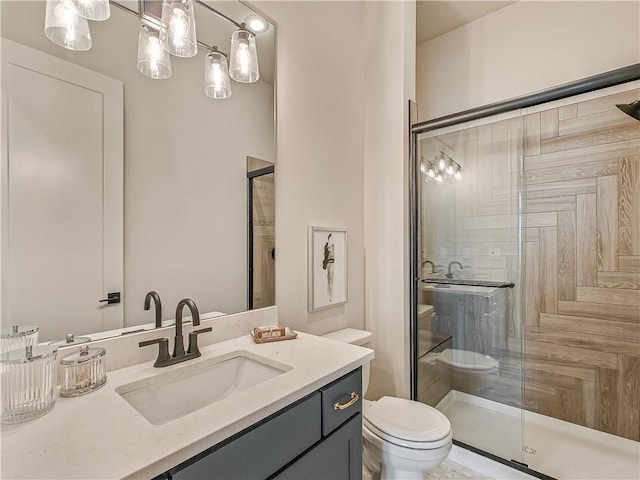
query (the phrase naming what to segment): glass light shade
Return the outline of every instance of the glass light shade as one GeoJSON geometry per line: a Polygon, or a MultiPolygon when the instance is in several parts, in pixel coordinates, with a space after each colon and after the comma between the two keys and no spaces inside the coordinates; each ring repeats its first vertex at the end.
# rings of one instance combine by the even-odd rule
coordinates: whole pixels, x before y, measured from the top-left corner
{"type": "Polygon", "coordinates": [[[204,94],[215,99],[224,99],[230,97],[232,93],[230,82],[226,56],[220,52],[214,51],[205,56],[204,85],[204,94]]]}
{"type": "Polygon", "coordinates": [[[255,41],[255,35],[249,31],[244,29],[238,29],[232,34],[231,43],[229,72],[232,79],[238,82],[245,83],[252,83],[258,81],[259,77],[259,70],[257,53],[255,41]]]}
{"type": "Polygon", "coordinates": [[[91,48],[92,42],[88,23],[87,19],[81,17],[74,12],[73,6],[70,0],[47,0],[44,33],[54,43],[70,50],[79,51],[85,51],[91,48]]]}
{"type": "Polygon", "coordinates": [[[110,9],[109,0],[70,0],[76,14],[82,17],[90,20],[99,21],[107,20],[110,16],[110,9]]]}
{"type": "Polygon", "coordinates": [[[150,30],[146,25],[142,24],[140,28],[137,57],[137,69],[144,75],[153,79],[165,79],[170,77],[172,73],[170,60],[170,56],[161,46],[158,32],[150,30]]]}
{"type": "Polygon", "coordinates": [[[161,21],[160,40],[163,49],[173,55],[181,57],[191,57],[197,55],[197,45],[195,19],[192,0],[163,0],[161,21]]]}

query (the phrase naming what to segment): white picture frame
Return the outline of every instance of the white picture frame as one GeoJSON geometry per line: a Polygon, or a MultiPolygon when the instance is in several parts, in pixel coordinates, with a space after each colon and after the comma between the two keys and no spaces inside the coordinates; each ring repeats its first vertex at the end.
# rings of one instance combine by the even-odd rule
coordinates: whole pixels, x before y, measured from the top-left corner
{"type": "Polygon", "coordinates": [[[312,312],[344,304],[348,302],[347,275],[348,256],[347,251],[348,241],[346,229],[317,227],[308,228],[308,311],[312,312]]]}

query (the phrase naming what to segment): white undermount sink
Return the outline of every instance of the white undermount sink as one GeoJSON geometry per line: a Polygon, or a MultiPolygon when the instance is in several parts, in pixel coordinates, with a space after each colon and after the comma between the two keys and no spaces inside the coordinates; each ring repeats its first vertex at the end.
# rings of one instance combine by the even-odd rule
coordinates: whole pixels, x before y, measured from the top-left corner
{"type": "Polygon", "coordinates": [[[199,361],[193,360],[171,367],[167,367],[167,371],[116,388],[117,392],[148,421],[155,425],[160,425],[193,412],[211,404],[241,392],[284,373],[292,368],[289,366],[247,351],[236,351],[221,356],[199,361]]]}

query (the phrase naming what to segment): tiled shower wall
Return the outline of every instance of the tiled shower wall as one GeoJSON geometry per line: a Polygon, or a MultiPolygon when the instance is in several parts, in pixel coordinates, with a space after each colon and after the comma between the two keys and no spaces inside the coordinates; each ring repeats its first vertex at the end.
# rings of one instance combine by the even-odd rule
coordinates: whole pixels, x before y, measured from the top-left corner
{"type": "Polygon", "coordinates": [[[520,374],[524,374],[524,407],[536,412],[640,441],[640,123],[614,107],[640,98],[638,89],[604,96],[426,139],[422,143],[422,154],[428,158],[441,150],[463,165],[463,179],[454,186],[424,188],[422,256],[445,266],[454,259],[466,265],[463,276],[515,282],[507,320],[507,352],[493,352],[505,367],[493,391],[480,394],[497,400],[509,390],[509,396],[518,395],[520,374]],[[523,202],[519,209],[519,192],[523,202]],[[524,364],[521,355],[524,342],[524,364]]]}
{"type": "Polygon", "coordinates": [[[525,407],[530,410],[635,440],[640,438],[640,123],[618,110],[614,104],[632,102],[640,97],[640,91],[632,90],[544,111],[524,117],[524,157],[525,209],[548,218],[548,224],[539,226],[538,240],[525,242],[526,327],[525,346],[525,407]]]}

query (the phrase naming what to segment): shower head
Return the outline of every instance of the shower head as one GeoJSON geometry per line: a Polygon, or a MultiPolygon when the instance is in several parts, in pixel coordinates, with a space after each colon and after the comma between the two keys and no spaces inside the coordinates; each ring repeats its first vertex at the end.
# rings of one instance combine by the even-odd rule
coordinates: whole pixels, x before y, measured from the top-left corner
{"type": "Polygon", "coordinates": [[[640,100],[636,100],[635,102],[628,104],[618,104],[615,106],[623,112],[640,121],[640,100]]]}

